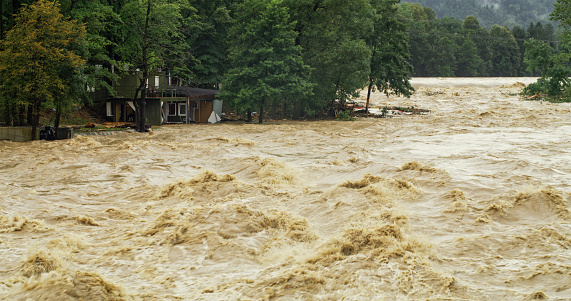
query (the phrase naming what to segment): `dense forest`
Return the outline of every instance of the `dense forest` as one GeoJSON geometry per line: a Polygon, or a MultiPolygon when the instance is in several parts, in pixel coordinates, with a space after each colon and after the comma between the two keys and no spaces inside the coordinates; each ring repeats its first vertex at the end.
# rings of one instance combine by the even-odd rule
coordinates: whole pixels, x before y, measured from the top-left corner
{"type": "Polygon", "coordinates": [[[478,18],[482,26],[489,29],[496,24],[508,27],[512,27],[518,25],[522,27],[527,25],[532,22],[535,23],[539,21],[543,23],[550,23],[549,14],[553,11],[556,0],[414,0],[405,2],[418,3],[423,6],[432,8],[435,12],[437,17],[441,18],[446,17],[453,17],[459,19],[463,19],[468,16],[472,15],[478,18]]]}
{"type": "MultiPolygon", "coordinates": [[[[221,88],[220,96],[227,105],[248,116],[254,111],[262,113],[268,111],[283,118],[297,118],[305,116],[334,116],[336,104],[345,102],[364,89],[409,96],[413,91],[409,81],[410,76],[513,76],[540,75],[547,78],[556,71],[560,91],[566,84],[567,71],[565,58],[570,40],[568,34],[557,35],[553,23],[531,22],[524,26],[516,25],[509,27],[494,25],[488,30],[475,15],[459,19],[451,17],[438,18],[433,8],[392,0],[127,0],[118,1],[96,0],[40,0],[33,2],[13,0],[0,5],[0,122],[9,125],[37,124],[40,111],[52,108],[60,116],[75,104],[89,102],[88,91],[107,88],[113,96],[112,81],[125,74],[135,74],[140,77],[134,100],[137,111],[138,130],[145,130],[145,105],[147,80],[161,72],[167,72],[176,79],[176,84],[207,88],[221,88]]],[[[567,3],[557,0],[555,17],[566,29],[567,3]]],[[[534,10],[523,6],[521,10],[534,10]]]]}
{"type": "Polygon", "coordinates": [[[401,3],[399,7],[399,19],[406,23],[413,70],[413,76],[439,76],[444,77],[457,76],[461,77],[472,76],[539,76],[537,71],[529,70],[524,60],[526,49],[526,41],[533,40],[546,42],[555,50],[560,50],[560,42],[553,23],[531,22],[525,27],[517,25],[510,28],[498,25],[493,25],[490,30],[480,24],[479,18],[470,15],[462,20],[450,17],[436,18],[435,12],[430,8],[417,4],[401,3]]]}
{"type": "Polygon", "coordinates": [[[404,25],[397,18],[398,0],[189,0],[127,0],[119,1],[91,0],[61,1],[39,0],[31,4],[15,1],[8,7],[3,6],[2,39],[0,57],[0,114],[7,125],[38,124],[38,116],[41,110],[51,106],[58,114],[64,113],[73,103],[85,98],[88,90],[107,88],[113,93],[110,82],[126,73],[139,76],[134,100],[138,130],[145,131],[146,80],[160,72],[167,72],[181,84],[204,88],[221,88],[220,96],[226,104],[243,113],[271,111],[285,118],[296,118],[304,116],[335,116],[335,105],[345,102],[364,88],[390,93],[410,95],[412,88],[408,81],[412,71],[404,25]]]}

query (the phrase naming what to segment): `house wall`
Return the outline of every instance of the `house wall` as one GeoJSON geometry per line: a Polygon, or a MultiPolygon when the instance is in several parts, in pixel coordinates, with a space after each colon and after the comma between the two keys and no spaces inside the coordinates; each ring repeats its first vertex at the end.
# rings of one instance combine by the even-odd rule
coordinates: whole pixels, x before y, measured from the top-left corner
{"type": "Polygon", "coordinates": [[[169,123],[186,123],[187,121],[188,107],[186,107],[187,104],[186,99],[185,101],[167,102],[172,104],[173,103],[176,105],[174,113],[169,111],[168,110],[167,121],[169,123]],[[181,104],[183,104],[186,108],[186,110],[184,110],[184,115],[178,115],[182,112],[180,112],[181,108],[181,104]]]}
{"type": "MultiPolygon", "coordinates": [[[[117,93],[116,98],[126,98],[133,99],[136,91],[136,89],[139,85],[139,78],[136,73],[134,73],[129,75],[123,76],[117,80],[114,86],[117,93]]],[[[168,85],[168,77],[163,73],[151,75],[148,80],[148,88],[156,87],[159,89],[165,89],[168,85]],[[158,79],[158,85],[156,84],[158,79]]],[[[137,73],[141,74],[141,72],[137,72],[137,73]]]]}
{"type": "Polygon", "coordinates": [[[199,112],[195,112],[196,122],[203,123],[207,123],[210,116],[213,110],[213,103],[212,101],[204,100],[200,100],[199,103],[199,112]]]}
{"type": "Polygon", "coordinates": [[[114,85],[114,88],[116,92],[116,98],[122,98],[133,99],[135,94],[136,88],[139,84],[138,76],[134,75],[130,75],[128,76],[124,76],[118,79],[114,85]]]}
{"type": "Polygon", "coordinates": [[[220,115],[222,114],[223,106],[223,101],[221,100],[215,99],[213,102],[213,111],[220,115]]]}
{"type": "Polygon", "coordinates": [[[146,102],[146,106],[145,113],[147,120],[148,123],[155,126],[159,126],[162,125],[161,114],[162,111],[161,104],[160,100],[147,100],[146,102]]]}

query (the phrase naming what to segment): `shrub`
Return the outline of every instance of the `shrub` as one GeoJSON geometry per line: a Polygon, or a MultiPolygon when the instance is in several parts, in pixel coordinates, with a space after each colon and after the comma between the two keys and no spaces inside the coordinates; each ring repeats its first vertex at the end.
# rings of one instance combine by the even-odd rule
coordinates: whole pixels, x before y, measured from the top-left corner
{"type": "Polygon", "coordinates": [[[337,115],[337,120],[346,121],[352,121],[356,119],[352,117],[351,116],[351,112],[348,110],[343,110],[345,111],[340,111],[337,115]]]}

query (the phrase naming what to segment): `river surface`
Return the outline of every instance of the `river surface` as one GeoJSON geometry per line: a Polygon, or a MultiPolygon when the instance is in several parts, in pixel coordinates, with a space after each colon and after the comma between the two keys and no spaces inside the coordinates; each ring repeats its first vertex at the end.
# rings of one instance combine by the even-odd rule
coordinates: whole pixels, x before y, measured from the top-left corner
{"type": "Polygon", "coordinates": [[[67,141],[19,143],[0,141],[0,300],[500,300],[571,300],[571,189],[571,105],[524,100],[517,93],[533,78],[414,78],[416,94],[409,99],[373,94],[373,106],[405,106],[432,110],[427,115],[396,115],[391,118],[361,118],[355,121],[272,121],[263,125],[232,122],[212,125],[166,126],[151,133],[124,133],[108,136],[79,136],[67,141]]]}

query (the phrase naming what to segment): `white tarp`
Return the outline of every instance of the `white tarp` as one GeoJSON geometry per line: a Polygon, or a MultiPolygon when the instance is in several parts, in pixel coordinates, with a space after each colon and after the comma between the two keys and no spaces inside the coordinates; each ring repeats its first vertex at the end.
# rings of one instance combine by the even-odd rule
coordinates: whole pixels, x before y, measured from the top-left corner
{"type": "Polygon", "coordinates": [[[217,113],[213,111],[210,116],[208,120],[209,123],[216,123],[221,121],[221,119],[220,117],[217,113]]]}
{"type": "Polygon", "coordinates": [[[161,124],[165,123],[165,120],[167,120],[168,112],[168,105],[166,105],[166,103],[161,101],[160,103],[161,109],[161,124]]]}
{"type": "Polygon", "coordinates": [[[133,101],[127,101],[127,102],[129,105],[133,110],[134,111],[136,111],[136,109],[133,103],[133,101]]]}

